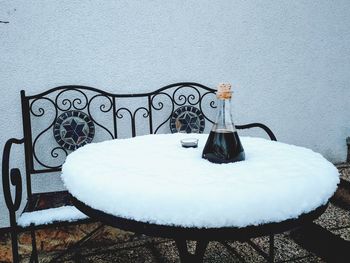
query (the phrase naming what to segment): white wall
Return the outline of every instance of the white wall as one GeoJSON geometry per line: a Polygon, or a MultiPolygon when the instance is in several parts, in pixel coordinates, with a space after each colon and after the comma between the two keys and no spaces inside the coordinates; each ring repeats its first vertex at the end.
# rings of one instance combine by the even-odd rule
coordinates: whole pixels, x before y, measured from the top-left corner
{"type": "MultiPolygon", "coordinates": [[[[195,81],[214,87],[218,82],[229,81],[235,86],[234,107],[236,123],[260,121],[271,127],[280,141],[305,146],[322,153],[325,157],[334,162],[344,161],[346,154],[345,138],[350,135],[350,0],[326,1],[233,1],[229,0],[153,1],[81,1],[65,0],[59,1],[1,0],[0,5],[0,20],[7,20],[9,24],[0,24],[0,149],[8,137],[22,137],[19,90],[24,88],[30,95],[58,85],[75,84],[94,86],[114,92],[127,92],[150,91],[170,83],[181,81],[195,81]]],[[[7,215],[2,195],[0,195],[0,227],[8,225],[7,215]]],[[[23,161],[19,150],[14,162],[23,161]]]]}

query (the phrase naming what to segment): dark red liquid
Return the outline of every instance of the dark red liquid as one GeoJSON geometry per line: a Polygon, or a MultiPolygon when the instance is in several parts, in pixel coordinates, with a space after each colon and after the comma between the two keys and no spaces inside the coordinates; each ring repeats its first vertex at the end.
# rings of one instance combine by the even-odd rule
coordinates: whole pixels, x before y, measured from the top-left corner
{"type": "Polygon", "coordinates": [[[245,159],[245,155],[244,150],[238,135],[237,132],[233,132],[224,130],[220,131],[211,131],[210,133],[202,154],[202,158],[206,159],[214,163],[227,163],[241,161],[245,159]]]}

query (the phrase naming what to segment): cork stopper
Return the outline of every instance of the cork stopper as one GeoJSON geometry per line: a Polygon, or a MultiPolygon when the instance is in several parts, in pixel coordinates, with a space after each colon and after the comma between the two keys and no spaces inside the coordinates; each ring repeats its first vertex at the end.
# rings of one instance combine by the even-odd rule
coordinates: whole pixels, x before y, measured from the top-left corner
{"type": "Polygon", "coordinates": [[[230,99],[232,97],[231,84],[227,83],[219,83],[217,87],[217,94],[216,92],[217,98],[222,99],[230,99]]]}

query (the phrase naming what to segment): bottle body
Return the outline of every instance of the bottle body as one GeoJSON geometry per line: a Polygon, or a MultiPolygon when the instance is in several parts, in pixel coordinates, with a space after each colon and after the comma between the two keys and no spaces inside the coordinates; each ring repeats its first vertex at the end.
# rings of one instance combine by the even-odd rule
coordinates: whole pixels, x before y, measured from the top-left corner
{"type": "Polygon", "coordinates": [[[245,160],[245,155],[244,150],[237,132],[232,120],[231,109],[231,91],[225,91],[225,93],[221,92],[221,94],[219,89],[217,94],[218,100],[218,111],[215,124],[213,126],[206,143],[202,154],[202,158],[206,159],[211,162],[216,163],[227,163],[240,161],[245,160]]]}
{"type": "Polygon", "coordinates": [[[244,150],[238,135],[236,131],[232,132],[227,130],[212,130],[209,135],[208,139],[204,148],[203,151],[202,157],[214,163],[227,163],[241,161],[245,159],[245,155],[244,150]]]}

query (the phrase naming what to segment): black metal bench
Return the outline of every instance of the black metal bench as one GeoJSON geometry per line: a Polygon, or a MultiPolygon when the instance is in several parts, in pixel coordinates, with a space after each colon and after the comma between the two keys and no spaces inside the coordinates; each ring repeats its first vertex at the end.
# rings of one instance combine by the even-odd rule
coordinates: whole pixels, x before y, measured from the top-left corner
{"type": "MultiPolygon", "coordinates": [[[[19,261],[17,235],[24,231],[31,231],[33,252],[30,261],[37,261],[37,252],[35,244],[35,230],[42,228],[93,222],[88,218],[80,218],[68,221],[61,218],[52,218],[47,222],[36,221],[30,217],[34,213],[40,211],[41,215],[62,207],[73,207],[67,191],[46,192],[42,191],[33,191],[32,177],[45,175],[59,172],[66,156],[72,151],[89,142],[128,137],[146,134],[177,132],[209,132],[213,122],[216,106],[215,90],[197,83],[184,82],[169,85],[152,92],[136,94],[114,94],[90,87],[73,85],[53,88],[39,94],[27,96],[22,89],[21,97],[23,124],[23,139],[11,139],[7,141],[3,152],[2,177],[4,196],[9,213],[13,256],[14,263],[19,261]],[[11,148],[14,144],[24,144],[25,170],[23,177],[19,168],[11,168],[9,164],[11,148]],[[25,177],[26,203],[23,212],[18,211],[22,205],[22,183],[25,177]],[[186,122],[186,116],[191,116],[191,122],[186,122]],[[14,199],[10,193],[14,191],[14,199]]],[[[246,125],[237,125],[236,129],[246,129],[256,127],[263,129],[272,140],[277,140],[270,129],[259,122],[246,125]]]]}

